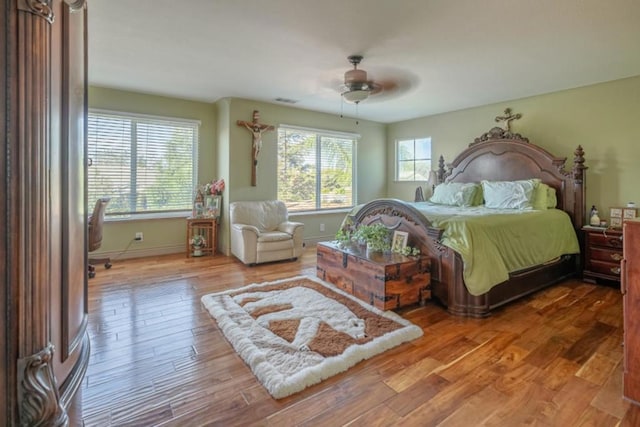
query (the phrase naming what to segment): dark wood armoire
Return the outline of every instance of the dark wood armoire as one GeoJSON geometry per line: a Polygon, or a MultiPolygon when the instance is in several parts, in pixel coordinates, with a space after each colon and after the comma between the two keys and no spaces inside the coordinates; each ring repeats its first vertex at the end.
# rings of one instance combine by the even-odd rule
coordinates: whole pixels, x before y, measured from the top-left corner
{"type": "Polygon", "coordinates": [[[624,397],[636,404],[640,404],[640,219],[634,220],[625,220],[623,224],[623,256],[621,268],[621,288],[623,295],[624,343],[624,362],[623,389],[624,397]]]}
{"type": "Polygon", "coordinates": [[[86,188],[87,26],[85,0],[0,0],[0,56],[2,63],[0,70],[0,131],[3,136],[0,159],[0,322],[0,425],[69,425],[69,407],[84,375],[89,357],[89,342],[86,330],[87,321],[86,188]]]}

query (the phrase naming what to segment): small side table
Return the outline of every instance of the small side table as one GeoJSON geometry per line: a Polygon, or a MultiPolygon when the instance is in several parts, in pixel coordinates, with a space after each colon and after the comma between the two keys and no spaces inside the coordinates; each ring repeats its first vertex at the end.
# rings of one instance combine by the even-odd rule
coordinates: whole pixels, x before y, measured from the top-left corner
{"type": "Polygon", "coordinates": [[[202,256],[215,254],[217,243],[217,220],[214,218],[195,218],[189,217],[187,220],[186,247],[186,257],[194,257],[194,251],[190,242],[195,235],[199,235],[203,236],[207,244],[201,248],[202,256]]]}

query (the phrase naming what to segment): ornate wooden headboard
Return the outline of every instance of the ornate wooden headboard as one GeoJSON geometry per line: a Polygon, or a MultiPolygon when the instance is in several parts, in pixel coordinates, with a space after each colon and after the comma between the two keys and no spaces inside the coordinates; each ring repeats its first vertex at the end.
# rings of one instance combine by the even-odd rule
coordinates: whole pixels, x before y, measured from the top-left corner
{"type": "Polygon", "coordinates": [[[584,226],[586,217],[584,175],[587,168],[584,164],[584,151],[580,145],[575,149],[572,170],[565,170],[566,157],[555,157],[546,150],[531,143],[523,136],[498,127],[494,128],[477,138],[447,166],[441,155],[437,172],[438,182],[478,182],[482,180],[503,181],[536,178],[557,190],[558,207],[569,214],[576,229],[584,226]]]}

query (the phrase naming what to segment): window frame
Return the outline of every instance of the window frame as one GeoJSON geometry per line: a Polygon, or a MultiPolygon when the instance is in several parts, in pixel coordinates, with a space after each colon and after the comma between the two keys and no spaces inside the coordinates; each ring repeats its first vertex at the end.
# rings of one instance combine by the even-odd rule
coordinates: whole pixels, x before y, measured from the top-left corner
{"type": "Polygon", "coordinates": [[[426,161],[429,165],[429,171],[433,170],[432,165],[433,154],[432,149],[432,137],[415,137],[413,138],[399,138],[395,140],[395,145],[394,149],[395,157],[394,161],[395,169],[394,178],[396,182],[406,183],[423,182],[428,180],[428,176],[423,179],[416,179],[416,161],[426,161]],[[413,146],[414,156],[410,159],[400,160],[399,151],[401,142],[413,141],[413,146]],[[429,147],[429,158],[418,158],[415,156],[416,148],[416,141],[424,140],[428,141],[429,147]],[[401,179],[399,175],[401,170],[400,165],[401,160],[403,162],[413,162],[413,179],[401,179]]]}
{"type": "Polygon", "coordinates": [[[279,124],[277,128],[277,145],[276,150],[277,154],[276,175],[276,194],[279,198],[280,185],[279,187],[279,172],[280,134],[281,130],[285,130],[297,131],[315,134],[315,155],[316,159],[315,194],[315,204],[314,208],[297,210],[292,208],[285,202],[290,213],[297,215],[305,215],[317,213],[324,213],[340,211],[348,211],[357,205],[357,152],[358,142],[361,136],[357,133],[331,130],[284,124],[279,124]],[[351,177],[352,197],[348,206],[322,208],[322,183],[321,179],[322,169],[322,138],[334,138],[351,140],[351,177]]]}
{"type": "MultiPolygon", "coordinates": [[[[89,123],[92,114],[110,116],[116,119],[131,120],[131,138],[129,142],[131,146],[130,167],[129,171],[132,176],[137,169],[137,162],[133,161],[138,146],[135,132],[138,125],[142,123],[147,124],[155,123],[167,126],[173,124],[177,126],[192,127],[193,131],[193,137],[191,155],[192,164],[191,179],[191,205],[183,209],[128,212],[105,212],[105,221],[123,221],[170,218],[184,217],[190,215],[193,209],[193,197],[198,188],[198,167],[201,121],[193,119],[136,113],[114,110],[92,108],[88,110],[87,122],[89,123]]],[[[87,129],[87,164],[89,164],[91,155],[89,140],[89,129],[87,129]]],[[[87,171],[87,193],[90,193],[90,173],[87,171]]],[[[132,178],[132,182],[138,181],[132,178]]]]}

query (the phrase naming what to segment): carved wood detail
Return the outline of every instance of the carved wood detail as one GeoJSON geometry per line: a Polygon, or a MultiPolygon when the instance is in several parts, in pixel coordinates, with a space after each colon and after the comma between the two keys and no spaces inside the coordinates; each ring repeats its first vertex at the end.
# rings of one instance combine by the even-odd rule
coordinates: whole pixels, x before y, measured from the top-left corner
{"type": "Polygon", "coordinates": [[[52,23],[54,22],[54,15],[53,10],[51,6],[52,0],[18,0],[18,9],[23,11],[28,12],[45,19],[47,22],[52,23]]]}
{"type": "MultiPolygon", "coordinates": [[[[63,145],[83,159],[83,152],[76,153],[77,144],[85,137],[81,131],[71,135],[63,133],[63,119],[80,128],[84,128],[82,111],[67,109],[69,102],[62,102],[61,91],[70,64],[64,60],[84,62],[86,56],[84,50],[85,28],[80,26],[74,31],[76,55],[67,56],[69,39],[63,39],[63,26],[78,24],[66,18],[74,7],[84,11],[85,1],[52,0],[46,1],[24,0],[7,0],[3,3],[2,54],[6,62],[3,72],[0,93],[5,101],[0,105],[3,139],[0,154],[0,167],[3,209],[0,215],[0,260],[4,274],[0,275],[0,304],[4,312],[0,364],[2,368],[0,375],[0,419],[8,425],[68,425],[67,407],[82,380],[89,358],[89,343],[86,333],[86,286],[68,287],[62,274],[61,257],[69,243],[60,237],[64,220],[74,224],[73,231],[84,230],[84,209],[79,216],[62,209],[61,182],[73,183],[82,171],[63,167],[60,157],[63,145]],[[67,289],[72,298],[63,298],[63,289],[67,289]],[[64,343],[62,333],[67,333],[64,343]]],[[[69,264],[74,274],[84,279],[86,271],[82,263],[86,250],[84,239],[75,235],[76,250],[69,264]]],[[[85,97],[86,83],[83,73],[72,91],[80,97],[85,97]]],[[[81,206],[86,202],[81,194],[78,199],[81,206]]],[[[82,20],[84,15],[73,15],[82,20]]]]}
{"type": "Polygon", "coordinates": [[[65,426],[68,422],[67,412],[60,402],[57,385],[53,372],[52,361],[54,353],[54,346],[49,343],[46,347],[36,354],[18,360],[19,387],[20,391],[18,398],[20,409],[20,426],[65,426]]]}
{"type": "Polygon", "coordinates": [[[479,143],[487,142],[493,140],[498,140],[502,139],[509,140],[514,140],[519,141],[525,143],[529,143],[529,139],[525,137],[518,133],[514,133],[509,130],[504,129],[499,127],[494,127],[475,139],[469,146],[472,146],[479,143]]]}

